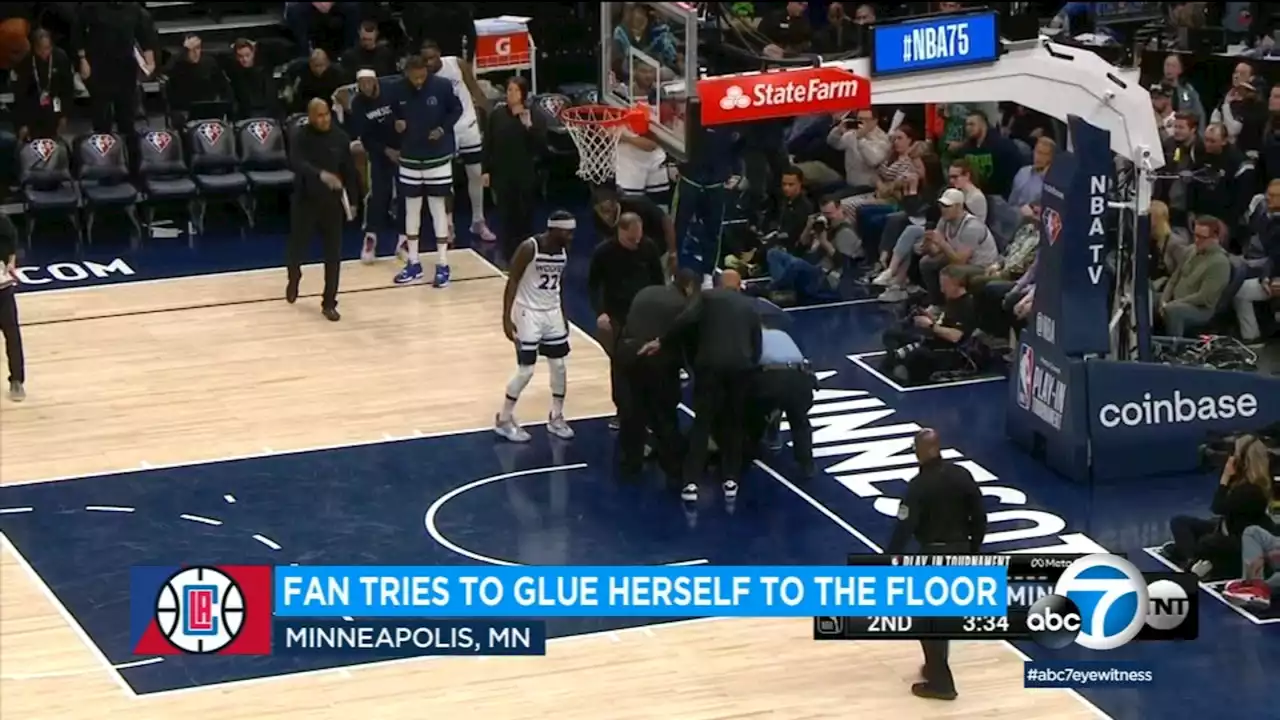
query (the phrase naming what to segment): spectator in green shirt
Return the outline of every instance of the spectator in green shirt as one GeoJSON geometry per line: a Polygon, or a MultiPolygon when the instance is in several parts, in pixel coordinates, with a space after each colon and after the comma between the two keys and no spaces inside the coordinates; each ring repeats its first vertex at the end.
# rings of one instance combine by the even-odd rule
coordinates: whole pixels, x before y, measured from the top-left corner
{"type": "Polygon", "coordinates": [[[1229,282],[1231,267],[1226,251],[1220,245],[1224,224],[1216,218],[1201,214],[1195,221],[1194,253],[1188,256],[1171,276],[1162,291],[1157,304],[1157,313],[1168,336],[1182,337],[1208,324],[1215,314],[1219,301],[1229,282]]]}

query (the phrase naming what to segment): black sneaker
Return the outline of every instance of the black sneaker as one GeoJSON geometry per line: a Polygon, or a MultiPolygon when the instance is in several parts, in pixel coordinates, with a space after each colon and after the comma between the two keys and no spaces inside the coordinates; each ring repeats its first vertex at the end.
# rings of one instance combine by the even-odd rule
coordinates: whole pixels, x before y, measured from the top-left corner
{"type": "Polygon", "coordinates": [[[326,308],[322,310],[322,315],[328,320],[332,322],[338,322],[341,318],[340,313],[334,308],[326,308]]]}
{"type": "Polygon", "coordinates": [[[286,288],[285,298],[287,303],[294,304],[299,296],[299,287],[297,283],[289,283],[286,288]]]}
{"type": "Polygon", "coordinates": [[[954,690],[948,691],[944,691],[933,688],[926,682],[916,682],[911,687],[912,694],[920,698],[952,701],[956,699],[958,695],[954,690]]]}
{"type": "Polygon", "coordinates": [[[608,424],[608,430],[617,432],[620,428],[620,419],[616,416],[614,416],[609,419],[608,424]]]}

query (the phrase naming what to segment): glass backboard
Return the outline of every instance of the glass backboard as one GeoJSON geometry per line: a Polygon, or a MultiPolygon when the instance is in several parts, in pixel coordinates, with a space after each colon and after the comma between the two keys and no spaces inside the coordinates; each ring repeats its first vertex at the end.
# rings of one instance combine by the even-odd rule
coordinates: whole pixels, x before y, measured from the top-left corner
{"type": "Polygon", "coordinates": [[[698,25],[696,4],[669,2],[603,2],[601,18],[601,60],[599,73],[601,101],[616,106],[629,106],[641,101],[648,102],[651,112],[650,134],[677,158],[683,158],[685,151],[685,122],[687,90],[696,86],[698,62],[697,53],[698,25]]]}

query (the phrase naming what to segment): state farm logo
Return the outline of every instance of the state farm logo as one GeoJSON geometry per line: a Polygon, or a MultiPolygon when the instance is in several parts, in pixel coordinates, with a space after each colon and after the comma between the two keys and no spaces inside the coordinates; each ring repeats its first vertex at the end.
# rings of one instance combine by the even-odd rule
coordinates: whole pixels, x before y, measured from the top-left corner
{"type": "Polygon", "coordinates": [[[708,78],[698,82],[698,94],[701,102],[703,125],[710,125],[828,113],[848,112],[871,107],[870,82],[838,67],[826,67],[708,78]]]}

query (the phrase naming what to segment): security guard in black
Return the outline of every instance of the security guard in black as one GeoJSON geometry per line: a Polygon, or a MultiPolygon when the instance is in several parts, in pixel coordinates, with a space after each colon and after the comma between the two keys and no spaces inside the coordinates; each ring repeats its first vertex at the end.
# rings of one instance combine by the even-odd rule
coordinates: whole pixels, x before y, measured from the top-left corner
{"type": "MultiPolygon", "coordinates": [[[[897,526],[885,552],[898,555],[905,551],[910,539],[914,536],[922,553],[976,553],[980,551],[986,532],[987,519],[980,488],[968,470],[942,459],[940,440],[937,431],[925,428],[915,436],[915,451],[920,464],[919,473],[910,481],[906,496],[899,505],[897,526]]],[[[948,660],[949,643],[945,640],[921,640],[925,661],[922,669],[923,681],[912,685],[912,693],[920,697],[952,701],[957,695],[948,660]]]]}

